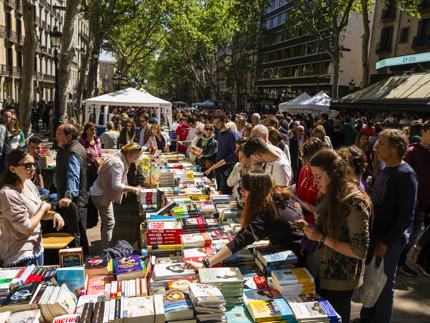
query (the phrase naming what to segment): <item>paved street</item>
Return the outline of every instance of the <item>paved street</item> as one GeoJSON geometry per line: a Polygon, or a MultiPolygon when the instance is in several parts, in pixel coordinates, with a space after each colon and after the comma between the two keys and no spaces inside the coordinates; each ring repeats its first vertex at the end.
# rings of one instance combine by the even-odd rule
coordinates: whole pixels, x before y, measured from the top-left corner
{"type": "MultiPolygon", "coordinates": [[[[397,285],[392,323],[401,323],[405,322],[422,323],[430,323],[430,280],[421,275],[416,279],[408,277],[400,273],[397,278],[397,285]]],[[[115,207],[116,223],[114,234],[114,240],[121,239],[129,241],[135,249],[137,246],[137,230],[138,222],[137,218],[138,212],[134,196],[131,196],[124,201],[123,205],[115,207]]],[[[88,237],[91,244],[90,248],[92,252],[97,252],[100,247],[99,243],[100,235],[100,221],[97,227],[88,230],[88,237]]],[[[358,317],[361,306],[360,304],[353,304],[351,319],[358,317]]]]}

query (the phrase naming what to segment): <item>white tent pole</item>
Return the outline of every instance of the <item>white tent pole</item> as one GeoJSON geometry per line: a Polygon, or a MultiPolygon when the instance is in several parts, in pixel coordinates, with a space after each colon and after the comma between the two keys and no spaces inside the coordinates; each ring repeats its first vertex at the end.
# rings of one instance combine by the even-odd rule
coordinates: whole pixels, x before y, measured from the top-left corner
{"type": "Polygon", "coordinates": [[[157,111],[157,118],[159,123],[161,123],[161,107],[159,104],[157,111]]]}
{"type": "Polygon", "coordinates": [[[97,105],[96,108],[96,117],[95,121],[96,125],[98,125],[101,111],[101,105],[97,105]]]}
{"type": "Polygon", "coordinates": [[[104,118],[103,122],[104,122],[103,126],[106,126],[107,125],[108,117],[109,105],[105,105],[104,110],[104,118]]]}

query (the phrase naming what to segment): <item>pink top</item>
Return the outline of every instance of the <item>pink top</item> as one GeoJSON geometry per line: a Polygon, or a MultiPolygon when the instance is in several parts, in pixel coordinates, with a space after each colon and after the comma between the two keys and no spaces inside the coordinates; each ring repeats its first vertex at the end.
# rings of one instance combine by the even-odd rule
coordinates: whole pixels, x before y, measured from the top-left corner
{"type": "Polygon", "coordinates": [[[101,146],[101,142],[99,138],[95,138],[95,144],[91,145],[89,140],[81,138],[79,138],[79,142],[82,144],[86,151],[87,155],[87,163],[89,167],[96,165],[96,163],[95,162],[97,158],[101,157],[101,152],[102,148],[101,146]]]}

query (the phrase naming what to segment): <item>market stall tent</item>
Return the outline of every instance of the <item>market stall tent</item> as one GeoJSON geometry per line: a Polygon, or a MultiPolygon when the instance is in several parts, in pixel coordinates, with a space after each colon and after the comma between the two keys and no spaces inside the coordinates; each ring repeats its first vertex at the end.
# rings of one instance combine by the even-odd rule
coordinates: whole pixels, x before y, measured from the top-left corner
{"type": "Polygon", "coordinates": [[[314,96],[303,101],[302,102],[288,105],[284,111],[290,113],[311,113],[315,115],[319,115],[322,113],[329,113],[330,103],[332,99],[323,91],[321,91],[314,96]]]}
{"type": "Polygon", "coordinates": [[[293,99],[279,104],[279,111],[282,112],[287,112],[289,107],[289,106],[294,105],[300,104],[302,102],[312,97],[307,93],[305,92],[293,99]]]}
{"type": "Polygon", "coordinates": [[[92,114],[95,114],[95,120],[99,120],[102,108],[103,106],[103,125],[107,125],[109,111],[109,107],[114,106],[124,106],[137,109],[144,108],[155,109],[158,120],[161,120],[161,115],[163,115],[168,124],[169,128],[172,124],[172,103],[154,96],[143,90],[140,91],[133,88],[128,88],[126,89],[87,99],[85,103],[85,122],[89,121],[92,114]]]}

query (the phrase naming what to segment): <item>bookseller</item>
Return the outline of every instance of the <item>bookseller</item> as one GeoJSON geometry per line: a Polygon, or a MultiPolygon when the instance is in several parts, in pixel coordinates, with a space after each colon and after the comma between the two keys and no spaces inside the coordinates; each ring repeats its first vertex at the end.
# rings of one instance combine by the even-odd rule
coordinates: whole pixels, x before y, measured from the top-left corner
{"type": "Polygon", "coordinates": [[[37,187],[33,184],[32,180],[35,170],[35,162],[34,157],[19,148],[10,152],[6,158],[6,167],[2,174],[0,181],[0,266],[24,267],[32,264],[37,265],[43,265],[43,251],[41,225],[41,220],[48,220],[52,219],[54,228],[58,230],[62,229],[64,225],[64,220],[59,214],[51,211],[51,204],[41,201],[37,187]]]}
{"type": "Polygon", "coordinates": [[[343,322],[350,322],[351,299],[354,289],[362,284],[364,269],[364,262],[369,244],[369,219],[372,213],[372,203],[367,194],[360,189],[358,181],[350,172],[346,161],[341,158],[333,149],[323,149],[314,155],[309,163],[321,197],[316,210],[316,225],[310,225],[303,221],[303,230],[308,239],[316,242],[318,246],[308,259],[308,267],[319,282],[319,294],[329,301],[342,318],[343,322]]]}
{"type": "Polygon", "coordinates": [[[100,215],[101,221],[101,239],[103,248],[108,248],[111,240],[113,231],[115,224],[115,220],[112,202],[121,203],[124,193],[129,192],[137,194],[140,192],[140,188],[127,185],[127,175],[130,165],[136,162],[140,155],[142,148],[136,143],[130,143],[123,146],[119,152],[110,156],[103,162],[98,171],[98,176],[90,190],[91,198],[100,215]]]}
{"type": "Polygon", "coordinates": [[[203,264],[193,263],[188,264],[196,268],[209,267],[220,262],[249,245],[261,239],[268,237],[273,245],[285,247],[299,254],[301,235],[292,229],[289,222],[294,222],[304,217],[299,204],[293,202],[292,195],[286,188],[280,187],[274,187],[270,176],[264,172],[254,172],[243,175],[241,182],[240,187],[245,206],[241,218],[241,229],[233,239],[217,253],[211,257],[203,260],[203,264]]]}

